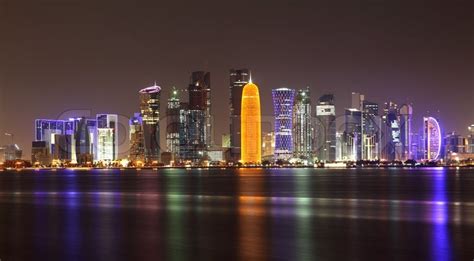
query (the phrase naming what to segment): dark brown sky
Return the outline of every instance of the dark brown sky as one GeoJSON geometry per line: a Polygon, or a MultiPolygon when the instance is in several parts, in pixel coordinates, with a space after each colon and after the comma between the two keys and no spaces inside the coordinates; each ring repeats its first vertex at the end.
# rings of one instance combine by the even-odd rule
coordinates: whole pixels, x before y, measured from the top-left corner
{"type": "MultiPolygon", "coordinates": [[[[53,118],[63,111],[71,109],[89,109],[93,112],[113,112],[127,116],[138,110],[137,90],[152,84],[154,80],[167,91],[173,84],[180,88],[186,87],[190,72],[194,70],[211,70],[214,113],[218,120],[216,138],[220,143],[220,134],[228,130],[228,68],[249,67],[253,72],[253,79],[260,87],[264,114],[272,114],[270,89],[283,86],[301,88],[310,85],[314,100],[325,92],[335,92],[339,114],[350,102],[349,97],[352,90],[365,93],[368,99],[382,103],[389,98],[400,103],[410,101],[414,103],[416,122],[430,110],[440,118],[446,129],[465,133],[469,124],[474,123],[474,5],[472,1],[385,1],[191,1],[117,1],[88,0],[0,0],[0,44],[1,130],[15,133],[17,142],[29,152],[30,143],[33,138],[33,122],[35,118],[53,118]]],[[[6,137],[1,137],[1,143],[7,142],[6,137]]]]}

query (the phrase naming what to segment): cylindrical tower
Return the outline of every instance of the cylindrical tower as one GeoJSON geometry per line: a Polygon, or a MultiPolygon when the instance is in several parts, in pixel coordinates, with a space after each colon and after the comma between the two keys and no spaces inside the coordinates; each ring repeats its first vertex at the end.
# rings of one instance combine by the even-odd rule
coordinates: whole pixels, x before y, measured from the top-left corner
{"type": "Polygon", "coordinates": [[[258,86],[252,83],[249,83],[244,86],[242,93],[241,108],[241,161],[244,163],[261,163],[261,116],[259,92],[258,86]]]}

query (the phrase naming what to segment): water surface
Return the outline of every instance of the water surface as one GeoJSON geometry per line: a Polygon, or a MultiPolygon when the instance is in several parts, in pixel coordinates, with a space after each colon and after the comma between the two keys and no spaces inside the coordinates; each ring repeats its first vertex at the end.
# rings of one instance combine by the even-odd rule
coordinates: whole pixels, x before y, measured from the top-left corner
{"type": "Polygon", "coordinates": [[[335,170],[313,169],[201,169],[185,170],[181,169],[151,170],[110,170],[6,171],[0,172],[0,260],[7,260],[427,260],[473,260],[474,253],[474,169],[353,169],[335,170]]]}

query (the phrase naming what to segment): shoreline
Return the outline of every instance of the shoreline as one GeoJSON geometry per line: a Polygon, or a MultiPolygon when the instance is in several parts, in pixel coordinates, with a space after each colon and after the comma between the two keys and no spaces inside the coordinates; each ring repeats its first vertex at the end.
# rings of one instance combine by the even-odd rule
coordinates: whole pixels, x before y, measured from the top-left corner
{"type": "Polygon", "coordinates": [[[308,169],[306,168],[317,169],[386,169],[428,169],[432,168],[455,169],[474,169],[474,166],[367,166],[345,167],[325,167],[303,166],[246,166],[234,167],[230,166],[222,167],[215,166],[201,167],[197,166],[187,167],[165,167],[161,166],[159,167],[142,167],[138,168],[134,167],[67,167],[45,167],[37,168],[33,167],[17,168],[0,168],[0,171],[12,171],[31,170],[36,171],[49,170],[53,171],[62,170],[122,170],[120,171],[129,170],[157,170],[180,169],[203,169],[201,170],[220,169],[222,170],[227,169],[292,169],[301,168],[308,169]]]}

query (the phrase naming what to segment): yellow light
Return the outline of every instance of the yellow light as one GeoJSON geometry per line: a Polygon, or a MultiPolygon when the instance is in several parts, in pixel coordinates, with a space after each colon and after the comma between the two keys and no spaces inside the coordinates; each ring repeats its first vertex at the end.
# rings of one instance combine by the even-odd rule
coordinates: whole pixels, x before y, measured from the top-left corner
{"type": "Polygon", "coordinates": [[[261,116],[259,92],[258,86],[252,83],[249,83],[244,86],[242,93],[241,110],[241,162],[246,163],[261,163],[261,116]]]}

